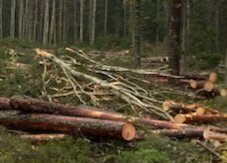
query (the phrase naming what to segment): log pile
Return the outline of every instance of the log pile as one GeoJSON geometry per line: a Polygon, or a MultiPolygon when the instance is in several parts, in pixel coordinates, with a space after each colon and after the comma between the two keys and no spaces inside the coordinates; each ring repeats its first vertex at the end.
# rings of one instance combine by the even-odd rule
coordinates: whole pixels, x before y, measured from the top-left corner
{"type": "Polygon", "coordinates": [[[168,100],[164,102],[163,103],[163,109],[169,112],[173,115],[176,123],[190,123],[197,122],[195,123],[208,122],[227,121],[227,114],[225,113],[220,112],[214,109],[211,109],[203,106],[199,104],[189,104],[179,103],[172,101],[168,100]]]}
{"type": "MultiPolygon", "coordinates": [[[[71,106],[31,99],[13,99],[2,97],[0,99],[0,124],[10,129],[29,132],[35,131],[40,133],[37,135],[30,133],[20,136],[25,139],[29,139],[32,141],[45,141],[53,139],[61,139],[65,137],[64,133],[76,136],[88,136],[120,139],[126,141],[131,141],[142,136],[136,131],[140,129],[139,125],[147,126],[146,135],[151,133],[173,137],[184,137],[203,138],[209,140],[211,139],[221,141],[227,141],[227,132],[225,128],[199,126],[188,124],[184,124],[192,121],[208,120],[203,116],[206,116],[213,120],[226,120],[226,114],[213,110],[205,108],[204,114],[192,119],[187,120],[182,123],[175,122],[150,118],[129,116],[114,112],[110,112],[83,105],[79,106],[71,106]],[[48,132],[49,134],[44,134],[48,132]]],[[[182,115],[187,115],[193,111],[192,114],[196,114],[196,109],[199,109],[198,105],[179,104],[171,101],[170,103],[165,102],[165,109],[177,111],[182,110],[186,113],[182,115]]]]}

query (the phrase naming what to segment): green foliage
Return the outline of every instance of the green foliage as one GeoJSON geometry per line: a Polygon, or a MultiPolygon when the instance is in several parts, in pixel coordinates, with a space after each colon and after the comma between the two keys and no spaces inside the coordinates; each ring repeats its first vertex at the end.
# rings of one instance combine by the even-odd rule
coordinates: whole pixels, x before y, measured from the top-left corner
{"type": "Polygon", "coordinates": [[[194,54],[196,55],[189,56],[187,57],[187,61],[186,66],[190,68],[191,70],[194,69],[204,70],[211,69],[215,68],[220,62],[221,58],[222,58],[220,54],[215,53],[201,52],[199,53],[194,54]]]}
{"type": "Polygon", "coordinates": [[[115,35],[108,35],[106,36],[102,36],[98,37],[94,46],[95,48],[100,50],[115,49],[125,49],[129,48],[131,43],[130,44],[130,40],[131,39],[122,37],[115,35]]]}
{"type": "Polygon", "coordinates": [[[0,42],[0,46],[11,48],[17,48],[24,49],[28,48],[31,49],[37,47],[37,46],[41,47],[43,46],[36,44],[38,43],[28,43],[28,42],[24,40],[16,39],[4,38],[6,39],[1,40],[0,42]]]}
{"type": "Polygon", "coordinates": [[[114,162],[129,163],[127,162],[136,163],[140,162],[143,163],[165,163],[170,161],[167,157],[165,153],[158,151],[154,149],[140,149],[136,151],[125,151],[120,154],[117,156],[116,157],[116,161],[114,162]]]}

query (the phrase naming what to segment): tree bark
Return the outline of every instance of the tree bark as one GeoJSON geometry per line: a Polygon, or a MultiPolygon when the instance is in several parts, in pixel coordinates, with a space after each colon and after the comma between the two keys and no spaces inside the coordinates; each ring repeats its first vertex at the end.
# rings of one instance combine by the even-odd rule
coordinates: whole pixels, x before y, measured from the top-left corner
{"type": "Polygon", "coordinates": [[[178,123],[184,123],[199,122],[208,122],[227,121],[227,115],[225,114],[219,114],[209,115],[205,115],[189,114],[179,114],[175,117],[175,121],[178,123]]]}
{"type": "MultiPolygon", "coordinates": [[[[169,57],[169,66],[171,70],[171,74],[175,75],[179,75],[180,73],[180,63],[181,45],[180,41],[181,27],[181,20],[182,10],[181,12],[182,6],[182,1],[180,0],[171,0],[171,21],[170,34],[170,38],[169,57]]],[[[175,82],[172,80],[171,80],[171,81],[175,82]]]]}
{"type": "Polygon", "coordinates": [[[141,65],[141,0],[135,0],[135,19],[134,34],[134,38],[135,36],[134,41],[135,41],[134,48],[134,60],[136,68],[139,68],[141,65]]]}
{"type": "Polygon", "coordinates": [[[2,13],[3,15],[2,9],[3,11],[3,0],[0,0],[0,41],[3,37],[3,16],[2,13]]]}
{"type": "Polygon", "coordinates": [[[157,23],[156,24],[156,42],[159,42],[160,41],[159,34],[159,23],[158,23],[160,19],[160,0],[156,0],[156,19],[157,23]]]}
{"type": "Polygon", "coordinates": [[[62,33],[63,31],[63,36],[62,37],[64,45],[66,42],[67,44],[67,33],[68,35],[67,31],[68,33],[67,26],[68,26],[67,23],[68,23],[67,20],[67,4],[68,0],[63,0],[63,28],[62,33]]]}
{"type": "Polygon", "coordinates": [[[33,32],[32,37],[33,41],[37,41],[37,34],[38,20],[38,14],[39,0],[35,0],[34,9],[34,17],[33,32]]]}
{"type": "Polygon", "coordinates": [[[179,129],[181,130],[173,129],[164,129],[156,130],[152,131],[152,133],[165,136],[179,138],[188,137],[186,138],[191,137],[196,137],[203,138],[204,133],[204,129],[198,128],[187,128],[183,129],[179,129]]]}
{"type": "Polygon", "coordinates": [[[74,16],[73,14],[74,24],[73,22],[74,28],[73,27],[74,34],[74,43],[77,43],[78,39],[78,16],[77,12],[78,14],[77,10],[78,6],[77,8],[77,0],[74,0],[74,4],[73,2],[74,8],[74,14],[73,12],[74,16]]]}
{"type": "Polygon", "coordinates": [[[51,21],[50,27],[49,38],[49,44],[52,44],[54,41],[54,35],[55,26],[56,22],[55,21],[56,17],[55,19],[56,11],[56,1],[54,0],[52,2],[52,6],[51,21]]]}
{"type": "Polygon", "coordinates": [[[84,33],[83,35],[84,31],[83,33],[84,23],[84,0],[80,0],[80,42],[82,43],[84,40],[84,33]]]}
{"type": "Polygon", "coordinates": [[[78,107],[71,106],[67,106],[59,104],[35,100],[31,100],[11,99],[10,102],[12,109],[17,110],[28,112],[46,113],[51,114],[56,114],[70,116],[88,117],[89,118],[102,119],[107,120],[120,121],[136,123],[140,123],[151,126],[161,128],[169,128],[174,129],[183,127],[187,127],[188,125],[177,124],[172,122],[165,121],[146,118],[141,118],[124,116],[124,115],[116,113],[103,111],[91,107],[85,106],[76,106],[78,107]]]}
{"type": "Polygon", "coordinates": [[[108,1],[110,0],[105,0],[105,4],[104,15],[104,35],[108,34],[107,33],[107,29],[108,17],[108,8],[109,4],[108,1]]]}
{"type": "Polygon", "coordinates": [[[44,14],[45,12],[44,16],[44,20],[43,35],[43,44],[46,45],[48,44],[48,40],[49,28],[49,0],[45,0],[45,9],[44,14]]]}
{"type": "Polygon", "coordinates": [[[18,26],[19,30],[18,28],[19,39],[23,39],[23,27],[24,21],[23,23],[24,17],[24,0],[20,0],[19,3],[19,20],[18,24],[19,22],[19,28],[18,26]]]}
{"type": "Polygon", "coordinates": [[[102,120],[87,118],[83,118],[64,116],[45,114],[24,114],[16,112],[11,113],[10,111],[1,111],[0,118],[0,124],[5,126],[9,128],[24,130],[35,130],[46,131],[51,132],[49,131],[68,134],[77,135],[98,136],[114,138],[122,139],[126,141],[130,141],[134,139],[136,134],[136,131],[133,125],[123,122],[119,122],[106,120],[102,120]]]}
{"type": "Polygon", "coordinates": [[[93,4],[92,17],[92,28],[91,39],[91,43],[89,44],[94,45],[95,41],[96,31],[96,16],[97,4],[97,0],[93,0],[93,4]]]}
{"type": "Polygon", "coordinates": [[[59,5],[59,9],[58,24],[58,42],[61,43],[62,43],[63,37],[63,4],[64,6],[63,0],[60,0],[59,5]]]}
{"type": "Polygon", "coordinates": [[[11,12],[10,27],[10,36],[13,40],[15,37],[15,18],[16,14],[15,16],[16,10],[16,0],[11,0],[11,12]]]}

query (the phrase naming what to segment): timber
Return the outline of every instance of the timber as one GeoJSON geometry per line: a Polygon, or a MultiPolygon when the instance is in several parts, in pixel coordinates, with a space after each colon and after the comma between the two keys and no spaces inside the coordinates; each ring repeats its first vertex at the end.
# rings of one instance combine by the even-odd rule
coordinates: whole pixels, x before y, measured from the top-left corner
{"type": "Polygon", "coordinates": [[[205,130],[203,134],[204,139],[207,140],[216,140],[222,142],[227,142],[227,134],[223,133],[218,133],[213,131],[212,132],[209,128],[205,130]]]}
{"type": "Polygon", "coordinates": [[[167,100],[163,102],[163,108],[165,111],[169,111],[170,110],[179,112],[182,111],[186,113],[193,112],[195,112],[197,107],[198,107],[198,104],[193,104],[177,103],[176,102],[169,100],[167,100]]]}
{"type": "Polygon", "coordinates": [[[204,134],[204,129],[200,128],[186,128],[184,129],[161,129],[152,131],[152,133],[165,136],[172,137],[180,138],[187,137],[200,137],[202,138],[204,134]]]}
{"type": "Polygon", "coordinates": [[[179,114],[175,116],[175,122],[179,123],[183,123],[198,122],[208,122],[223,121],[227,121],[227,116],[226,114],[222,114],[206,115],[198,115],[193,113],[191,114],[179,114]]]}
{"type": "Polygon", "coordinates": [[[10,104],[10,99],[9,98],[1,97],[0,98],[0,110],[7,110],[11,109],[10,104]]]}
{"type": "Polygon", "coordinates": [[[107,120],[102,120],[87,118],[82,118],[65,116],[46,114],[26,114],[18,113],[14,111],[1,111],[0,116],[0,124],[9,128],[23,130],[27,131],[32,130],[36,130],[61,133],[65,134],[78,135],[96,136],[105,137],[116,138],[121,139],[126,141],[130,141],[135,138],[136,132],[135,128],[132,124],[123,122],[119,122],[107,120]]]}
{"type": "Polygon", "coordinates": [[[163,128],[177,128],[186,127],[186,125],[176,124],[177,123],[162,120],[158,120],[149,118],[142,118],[126,116],[121,114],[99,110],[95,108],[83,105],[77,107],[71,106],[65,106],[60,104],[52,103],[36,100],[28,99],[30,100],[14,99],[9,102],[13,109],[18,110],[29,112],[45,113],[62,115],[71,116],[75,116],[92,118],[99,119],[118,121],[121,121],[133,123],[139,123],[152,126],[154,127],[163,128]]]}
{"type": "Polygon", "coordinates": [[[209,75],[209,81],[214,82],[217,80],[217,73],[215,72],[211,72],[209,75]]]}
{"type": "Polygon", "coordinates": [[[32,142],[44,142],[54,140],[60,140],[65,138],[67,136],[64,134],[27,134],[19,136],[23,139],[28,140],[32,142]]]}

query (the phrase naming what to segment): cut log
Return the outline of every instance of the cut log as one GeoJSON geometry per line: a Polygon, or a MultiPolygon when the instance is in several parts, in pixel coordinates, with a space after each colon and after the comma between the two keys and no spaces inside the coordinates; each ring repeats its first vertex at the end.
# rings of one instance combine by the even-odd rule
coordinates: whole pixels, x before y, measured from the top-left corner
{"type": "Polygon", "coordinates": [[[206,81],[204,84],[204,85],[203,89],[209,92],[210,92],[214,89],[214,85],[213,82],[209,81],[206,81]]]}
{"type": "Polygon", "coordinates": [[[90,118],[101,119],[117,121],[121,121],[133,123],[140,123],[151,126],[161,128],[178,128],[185,127],[188,125],[177,124],[173,122],[152,119],[146,118],[141,118],[135,117],[125,116],[121,114],[110,112],[98,110],[95,108],[83,105],[77,107],[61,105],[61,104],[52,103],[36,100],[30,100],[32,99],[26,100],[16,99],[12,99],[10,103],[13,109],[18,110],[20,110],[28,112],[33,112],[44,113],[55,114],[71,116],[75,116],[86,117],[90,118]]]}
{"type": "Polygon", "coordinates": [[[205,129],[199,128],[186,128],[184,129],[164,129],[156,130],[152,131],[152,133],[160,135],[164,135],[165,136],[178,138],[189,137],[196,137],[203,138],[204,130],[205,129]]]}
{"type": "Polygon", "coordinates": [[[184,124],[180,124],[173,122],[166,121],[153,119],[147,118],[139,118],[138,121],[139,123],[150,126],[158,128],[162,128],[175,129],[184,128],[191,127],[190,125],[184,124]]]}
{"type": "Polygon", "coordinates": [[[107,120],[102,120],[87,118],[82,118],[65,116],[45,114],[21,114],[19,113],[15,114],[15,111],[1,111],[0,116],[0,124],[5,126],[9,128],[15,128],[19,130],[36,130],[61,133],[77,135],[82,134],[82,135],[106,137],[122,139],[126,141],[130,141],[134,139],[136,134],[135,128],[132,124],[123,122],[119,122],[107,120]]]}
{"type": "Polygon", "coordinates": [[[190,88],[195,89],[200,89],[204,87],[204,82],[206,81],[204,81],[190,80],[190,88]]]}
{"type": "Polygon", "coordinates": [[[121,121],[127,119],[128,119],[128,117],[114,112],[108,112],[91,107],[83,105],[77,106],[70,106],[54,103],[47,102],[33,99],[11,99],[10,102],[11,107],[15,110],[21,110],[26,112],[30,112],[45,113],[62,115],[69,116],[89,117],[90,118],[103,119],[110,120],[121,121]]]}
{"type": "Polygon", "coordinates": [[[198,104],[191,104],[177,103],[173,101],[169,100],[167,100],[163,102],[163,108],[165,111],[172,110],[178,112],[182,111],[186,113],[195,112],[198,106],[198,104]]]}
{"type": "Polygon", "coordinates": [[[217,73],[215,72],[211,72],[209,75],[209,81],[214,82],[217,80],[217,73]]]}
{"type": "Polygon", "coordinates": [[[35,142],[44,142],[54,140],[60,140],[65,138],[67,136],[64,134],[27,134],[25,135],[24,135],[19,136],[23,139],[30,140],[28,141],[35,142]]]}
{"type": "Polygon", "coordinates": [[[0,98],[0,110],[10,110],[11,108],[10,103],[10,99],[9,98],[1,97],[0,98]]]}
{"type": "Polygon", "coordinates": [[[213,131],[212,132],[209,128],[205,130],[203,134],[205,140],[216,140],[222,142],[227,142],[227,134],[214,132],[213,131]]]}
{"type": "Polygon", "coordinates": [[[208,115],[217,114],[221,114],[219,111],[207,108],[201,106],[196,109],[196,113],[198,116],[202,115],[206,115],[204,114],[208,115]]]}
{"type": "Polygon", "coordinates": [[[178,123],[183,123],[198,122],[208,122],[223,121],[227,121],[227,116],[226,114],[222,114],[206,115],[199,115],[192,113],[194,114],[179,114],[175,116],[175,122],[178,123]]]}

